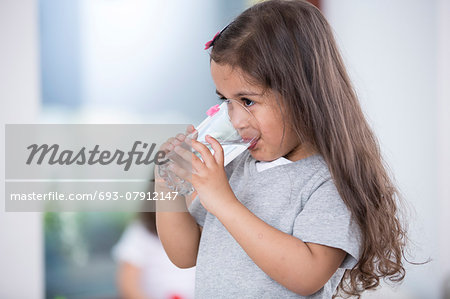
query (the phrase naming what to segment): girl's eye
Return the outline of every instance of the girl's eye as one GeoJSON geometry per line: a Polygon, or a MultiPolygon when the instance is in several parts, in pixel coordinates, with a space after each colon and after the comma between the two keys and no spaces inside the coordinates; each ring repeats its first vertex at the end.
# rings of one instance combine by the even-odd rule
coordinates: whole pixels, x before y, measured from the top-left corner
{"type": "MultiPolygon", "coordinates": [[[[251,100],[246,98],[242,98],[241,100],[243,103],[245,107],[249,107],[254,105],[255,103],[255,102],[251,100]]],[[[230,103],[230,99],[228,99],[222,96],[221,97],[220,95],[219,100],[223,101],[227,103],[230,103]]]]}
{"type": "Polygon", "coordinates": [[[231,102],[230,101],[230,100],[222,96],[218,98],[220,99],[219,100],[223,101],[227,103],[231,102]]]}
{"type": "Polygon", "coordinates": [[[255,104],[255,102],[251,100],[246,98],[242,98],[242,102],[243,101],[245,106],[247,107],[251,106],[255,104]]]}

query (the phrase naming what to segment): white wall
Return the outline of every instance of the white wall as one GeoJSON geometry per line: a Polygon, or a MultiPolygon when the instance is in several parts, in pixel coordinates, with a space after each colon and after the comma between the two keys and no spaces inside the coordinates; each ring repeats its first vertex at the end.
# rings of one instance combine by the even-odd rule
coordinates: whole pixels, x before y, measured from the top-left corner
{"type": "Polygon", "coordinates": [[[445,293],[444,295],[446,299],[450,298],[450,235],[449,231],[450,225],[450,0],[438,0],[438,17],[437,21],[438,37],[437,67],[438,75],[437,81],[438,121],[438,160],[439,158],[438,173],[439,177],[438,184],[438,194],[440,201],[440,210],[439,245],[440,253],[439,260],[441,264],[441,274],[445,282],[445,293]]]}
{"type": "Polygon", "coordinates": [[[131,111],[137,113],[145,113],[149,122],[168,122],[167,116],[181,112],[185,114],[169,120],[173,123],[182,123],[186,121],[203,120],[206,109],[217,103],[213,84],[209,72],[209,57],[207,51],[203,51],[204,45],[223,26],[218,20],[229,13],[230,8],[220,11],[218,1],[203,0],[193,1],[120,0],[116,1],[92,0],[82,0],[80,6],[80,35],[82,70],[82,90],[83,102],[89,109],[115,107],[123,111],[131,111]]]}
{"type": "Polygon", "coordinates": [[[41,213],[4,213],[4,206],[4,145],[4,123],[35,123],[39,103],[38,46],[37,0],[0,0],[0,6],[0,126],[0,158],[0,196],[1,200],[0,211],[0,298],[43,298],[43,265],[41,213]]]}
{"type": "MultiPolygon", "coordinates": [[[[444,276],[443,263],[446,258],[448,271],[449,245],[447,240],[445,249],[442,242],[449,237],[439,231],[439,225],[445,225],[441,209],[445,203],[444,199],[442,175],[448,180],[449,164],[442,159],[448,152],[448,140],[446,154],[439,145],[449,130],[448,120],[443,121],[449,114],[443,111],[444,105],[448,109],[448,88],[446,92],[447,99],[442,92],[438,94],[438,81],[443,87],[444,81],[450,82],[450,75],[438,72],[441,62],[435,59],[439,49],[441,61],[445,55],[448,62],[448,36],[446,45],[447,55],[438,48],[438,40],[444,37],[438,34],[438,1],[404,0],[395,1],[385,0],[371,1],[349,0],[334,1],[325,0],[323,9],[336,34],[337,39],[364,109],[380,141],[383,153],[393,172],[404,196],[415,211],[410,217],[410,236],[416,245],[409,247],[413,253],[412,260],[421,262],[430,256],[434,261],[424,266],[414,266],[407,264],[407,274],[404,283],[396,292],[395,298],[440,298],[444,276]]],[[[372,295],[379,298],[388,297],[389,289],[385,287],[382,292],[372,295]]]]}

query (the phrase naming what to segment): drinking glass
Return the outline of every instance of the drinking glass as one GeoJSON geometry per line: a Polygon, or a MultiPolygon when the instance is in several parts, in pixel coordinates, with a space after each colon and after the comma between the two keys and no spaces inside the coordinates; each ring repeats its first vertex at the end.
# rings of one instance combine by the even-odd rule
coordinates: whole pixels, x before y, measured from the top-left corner
{"type": "MultiPolygon", "coordinates": [[[[220,105],[216,105],[212,107],[206,112],[208,116],[205,120],[198,125],[194,132],[186,136],[186,141],[182,142],[180,146],[185,149],[191,151],[201,159],[201,155],[197,152],[188,144],[190,138],[205,144],[212,153],[213,151],[210,145],[205,139],[206,135],[212,136],[220,143],[223,148],[224,154],[224,167],[245,150],[252,147],[256,142],[260,136],[259,127],[256,119],[246,106],[242,105],[238,100],[227,99],[220,105]]],[[[158,172],[170,189],[178,192],[183,195],[189,195],[195,190],[189,182],[182,179],[168,168],[171,163],[176,163],[178,166],[191,173],[192,167],[191,162],[185,160],[172,150],[167,155],[168,162],[159,166],[158,172]]]]}

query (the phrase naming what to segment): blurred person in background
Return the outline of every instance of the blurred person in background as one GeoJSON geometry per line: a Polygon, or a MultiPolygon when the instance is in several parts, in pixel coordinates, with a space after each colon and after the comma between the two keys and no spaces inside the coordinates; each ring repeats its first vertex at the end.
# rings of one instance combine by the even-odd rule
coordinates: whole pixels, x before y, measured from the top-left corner
{"type": "Polygon", "coordinates": [[[190,299],[194,297],[195,268],[187,269],[178,269],[168,258],[158,237],[154,212],[142,212],[138,214],[137,219],[129,224],[118,243],[112,248],[112,254],[118,265],[117,281],[119,291],[121,298],[128,299],[190,299]]]}

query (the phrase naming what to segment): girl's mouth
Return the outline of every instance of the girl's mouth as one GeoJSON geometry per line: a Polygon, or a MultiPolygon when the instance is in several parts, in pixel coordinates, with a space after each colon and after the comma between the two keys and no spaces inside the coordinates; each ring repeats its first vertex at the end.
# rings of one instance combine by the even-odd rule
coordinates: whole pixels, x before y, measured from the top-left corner
{"type": "Polygon", "coordinates": [[[260,138],[253,140],[249,147],[247,148],[250,150],[254,149],[255,148],[257,143],[259,139],[260,138]]]}

